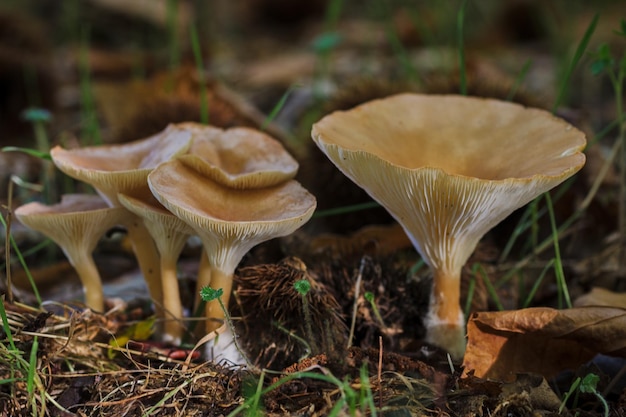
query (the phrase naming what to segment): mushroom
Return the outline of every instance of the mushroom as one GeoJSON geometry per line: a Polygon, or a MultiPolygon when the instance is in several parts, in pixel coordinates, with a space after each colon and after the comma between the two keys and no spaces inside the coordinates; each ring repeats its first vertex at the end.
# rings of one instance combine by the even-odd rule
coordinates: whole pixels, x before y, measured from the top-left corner
{"type": "MultiPolygon", "coordinates": [[[[232,287],[232,279],[236,267],[246,253],[256,245],[270,239],[288,235],[308,221],[316,208],[315,198],[293,179],[271,187],[240,190],[227,187],[199,173],[179,160],[174,160],[159,165],[148,177],[149,186],[155,196],[168,210],[191,226],[201,239],[211,267],[210,287],[223,290],[223,302],[227,307],[232,287]]],[[[217,330],[224,316],[217,299],[206,304],[206,333],[217,330]]],[[[210,283],[198,282],[200,288],[210,283]]]]}
{"type": "Polygon", "coordinates": [[[163,308],[166,320],[164,327],[164,340],[176,345],[180,344],[184,328],[182,324],[183,310],[180,298],[176,265],[180,254],[188,237],[194,233],[188,225],[165,209],[153,198],[148,201],[143,201],[120,193],[117,200],[127,209],[140,217],[155,243],[160,256],[161,283],[163,290],[163,308]]]}
{"type": "MultiPolygon", "coordinates": [[[[296,175],[298,168],[298,163],[282,146],[279,141],[260,131],[245,127],[231,128],[226,130],[193,122],[188,122],[183,125],[193,133],[193,142],[188,152],[177,158],[187,166],[221,184],[228,187],[238,189],[248,189],[273,186],[291,179],[296,175]]],[[[210,271],[208,259],[203,251],[198,273],[198,282],[206,284],[210,281],[210,271]]],[[[196,298],[194,305],[198,305],[200,301],[199,291],[197,291],[196,298]]]]}
{"type": "Polygon", "coordinates": [[[332,113],[313,125],[311,138],[340,170],[386,208],[403,227],[415,247],[432,271],[433,281],[429,312],[425,320],[428,341],[446,349],[455,360],[462,357],[465,347],[463,314],[459,304],[461,269],[483,235],[513,211],[570,177],[584,165],[585,157],[581,151],[586,143],[584,134],[567,123],[545,111],[496,100],[449,95],[400,94],[361,105],[349,111],[332,113]]]}
{"type": "Polygon", "coordinates": [[[62,196],[61,202],[55,205],[47,206],[37,202],[28,203],[17,208],[15,214],[21,223],[32,229],[40,232],[49,237],[59,245],[72,265],[76,270],[83,285],[87,307],[97,311],[104,312],[104,300],[101,279],[93,259],[92,254],[101,236],[109,229],[122,221],[127,212],[121,208],[110,208],[102,198],[96,195],[67,194],[62,196]]]}
{"type": "Polygon", "coordinates": [[[283,147],[277,140],[260,131],[244,127],[231,128],[226,130],[194,123],[186,123],[194,132],[194,139],[188,153],[179,157],[184,164],[219,183],[232,188],[245,189],[264,187],[275,185],[293,178],[296,174],[298,169],[298,163],[283,147]]]}
{"type": "MultiPolygon", "coordinates": [[[[164,131],[148,138],[127,144],[102,146],[68,150],[56,146],[51,151],[51,156],[55,164],[61,171],[70,176],[93,186],[102,197],[112,206],[119,206],[118,193],[141,199],[151,198],[147,183],[147,176],[159,163],[177,156],[187,151],[190,145],[192,133],[183,126],[170,125],[164,131]]],[[[123,224],[126,228],[136,257],[147,284],[151,296],[155,303],[157,315],[162,316],[161,306],[163,297],[159,269],[160,262],[157,250],[148,231],[139,218],[128,211],[127,216],[123,224]]]]}

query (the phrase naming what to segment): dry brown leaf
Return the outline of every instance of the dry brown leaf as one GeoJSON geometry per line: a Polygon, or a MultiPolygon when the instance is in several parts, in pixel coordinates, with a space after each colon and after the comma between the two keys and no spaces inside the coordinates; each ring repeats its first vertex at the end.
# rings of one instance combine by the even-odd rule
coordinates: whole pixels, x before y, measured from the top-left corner
{"type": "Polygon", "coordinates": [[[467,373],[473,369],[477,376],[509,381],[515,378],[516,373],[527,372],[538,373],[548,378],[563,370],[576,367],[586,362],[599,353],[615,356],[626,357],[626,309],[607,307],[583,307],[564,310],[546,308],[533,308],[514,311],[475,313],[468,322],[468,343],[463,365],[467,373]]]}
{"type": "Polygon", "coordinates": [[[606,306],[617,307],[626,309],[626,293],[617,293],[601,287],[593,287],[591,291],[577,298],[574,302],[574,307],[597,306],[606,306]]]}

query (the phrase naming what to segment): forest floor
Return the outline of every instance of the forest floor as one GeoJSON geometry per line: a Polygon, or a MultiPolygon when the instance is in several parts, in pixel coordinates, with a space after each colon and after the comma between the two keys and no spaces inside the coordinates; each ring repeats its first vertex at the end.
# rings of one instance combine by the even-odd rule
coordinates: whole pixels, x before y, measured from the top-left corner
{"type": "MultiPolygon", "coordinates": [[[[15,246],[4,240],[0,343],[0,416],[223,416],[228,415],[383,416],[626,416],[626,195],[624,84],[626,73],[626,7],[621,1],[497,2],[447,2],[433,7],[400,0],[359,2],[330,0],[162,1],[147,2],[103,0],[57,1],[6,1],[0,8],[0,204],[15,246]],[[23,227],[11,213],[18,206],[36,199],[53,205],[62,193],[89,192],[88,188],[50,170],[45,156],[54,144],[69,148],[125,143],[157,133],[171,123],[207,120],[222,128],[242,125],[262,129],[281,141],[301,164],[297,178],[318,200],[314,219],[293,235],[256,246],[239,265],[229,308],[241,349],[251,363],[247,366],[207,361],[191,330],[181,345],[161,344],[150,298],[123,231],[113,229],[98,243],[94,256],[104,282],[107,312],[86,310],[79,278],[53,242],[23,227]],[[463,269],[461,299],[468,321],[467,357],[458,361],[423,341],[432,277],[404,232],[387,213],[332,165],[310,139],[311,125],[326,114],[400,92],[456,95],[464,90],[470,95],[510,100],[551,111],[586,133],[586,166],[570,180],[511,215],[487,234],[463,269]],[[306,304],[294,284],[304,278],[312,284],[306,304]],[[24,117],[27,109],[45,109],[43,118],[24,117]]],[[[192,328],[195,281],[202,246],[191,239],[183,251],[179,264],[180,289],[192,328]]]]}

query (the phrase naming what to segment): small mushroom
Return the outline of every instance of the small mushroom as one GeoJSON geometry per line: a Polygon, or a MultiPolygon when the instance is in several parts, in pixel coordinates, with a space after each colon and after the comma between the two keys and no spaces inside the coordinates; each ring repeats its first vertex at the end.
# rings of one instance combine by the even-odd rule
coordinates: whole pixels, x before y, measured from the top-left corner
{"type": "Polygon", "coordinates": [[[21,223],[32,229],[40,232],[47,236],[59,245],[72,265],[76,270],[83,285],[87,306],[96,311],[102,312],[104,308],[104,300],[101,279],[93,259],[92,253],[102,235],[110,228],[121,223],[127,212],[122,208],[110,208],[102,198],[96,195],[69,194],[63,195],[60,203],[55,205],[47,206],[37,202],[28,203],[17,208],[15,214],[21,223]]]}
{"type": "MultiPolygon", "coordinates": [[[[253,247],[265,241],[290,234],[309,220],[316,206],[315,198],[296,182],[292,180],[270,187],[241,190],[226,187],[202,175],[179,160],[173,160],[160,165],[148,177],[149,186],[155,196],[168,210],[191,226],[201,239],[211,267],[210,287],[223,290],[223,302],[227,307],[231,291],[233,275],[236,267],[246,253],[253,247]]],[[[206,305],[206,331],[211,332],[219,327],[224,316],[218,302],[214,300],[206,305]]],[[[200,289],[210,283],[198,282],[200,289]]]]}
{"type": "Polygon", "coordinates": [[[176,345],[180,344],[184,328],[182,323],[183,313],[179,290],[177,272],[176,268],[178,259],[188,237],[194,233],[188,225],[165,209],[153,197],[148,201],[143,201],[120,193],[117,200],[127,209],[140,217],[155,243],[160,256],[160,262],[161,282],[163,290],[163,307],[166,321],[164,327],[164,339],[176,345]]]}
{"type": "Polygon", "coordinates": [[[194,132],[194,138],[189,152],[179,157],[184,164],[219,183],[232,188],[243,189],[257,188],[275,185],[293,178],[296,174],[298,169],[298,163],[283,147],[279,142],[266,134],[254,129],[243,127],[231,128],[226,130],[194,123],[186,123],[194,132]]]}
{"type": "MultiPolygon", "coordinates": [[[[147,184],[147,176],[159,163],[177,156],[187,151],[191,142],[192,133],[183,126],[171,125],[162,132],[148,138],[127,144],[90,147],[68,150],[56,146],[51,151],[51,156],[55,164],[61,171],[70,176],[93,186],[102,197],[113,207],[119,207],[118,193],[141,199],[146,199],[151,197],[147,184]]],[[[157,315],[162,316],[161,306],[163,297],[159,269],[160,262],[157,250],[149,232],[138,217],[127,211],[127,217],[123,224],[127,229],[138,263],[156,307],[157,315]]]]}
{"type": "Polygon", "coordinates": [[[349,111],[332,113],[313,125],[312,139],[338,168],[388,210],[403,227],[417,250],[433,272],[433,284],[429,313],[426,318],[427,340],[448,350],[455,359],[462,357],[465,347],[463,314],[459,304],[461,269],[483,235],[512,212],[571,176],[584,165],[585,157],[581,151],[586,143],[583,133],[547,112],[497,100],[441,95],[400,94],[361,105],[349,111]]]}

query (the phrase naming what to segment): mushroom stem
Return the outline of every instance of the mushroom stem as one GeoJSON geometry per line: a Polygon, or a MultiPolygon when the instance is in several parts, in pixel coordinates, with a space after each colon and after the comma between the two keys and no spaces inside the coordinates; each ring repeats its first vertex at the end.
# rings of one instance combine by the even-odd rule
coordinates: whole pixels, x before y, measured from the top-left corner
{"type": "Polygon", "coordinates": [[[149,232],[141,220],[137,217],[126,224],[129,239],[130,239],[137,262],[147,284],[149,293],[155,305],[155,311],[157,318],[164,318],[163,305],[163,288],[161,280],[160,267],[160,258],[155,244],[149,232]]]}
{"type": "Polygon", "coordinates": [[[85,295],[85,304],[94,311],[103,312],[104,310],[104,299],[101,278],[92,256],[87,253],[76,253],[68,258],[70,262],[78,274],[82,283],[85,295]]]}
{"type": "Polygon", "coordinates": [[[426,340],[430,343],[440,346],[445,346],[454,360],[462,358],[465,350],[464,315],[460,306],[460,279],[461,271],[433,270],[433,282],[429,310],[426,320],[427,335],[426,340]]]}
{"type": "MultiPolygon", "coordinates": [[[[223,293],[221,300],[225,308],[228,308],[228,305],[232,289],[233,281],[233,272],[228,273],[213,267],[211,270],[211,278],[210,287],[216,290],[221,288],[223,293]]],[[[225,317],[224,312],[217,299],[211,301],[206,304],[205,316],[207,320],[205,326],[206,334],[218,329],[221,325],[222,327],[225,317]]]]}
{"type": "Polygon", "coordinates": [[[183,316],[183,312],[178,282],[177,269],[177,264],[178,254],[171,256],[166,254],[161,256],[161,279],[163,299],[163,308],[165,317],[164,332],[163,337],[165,341],[170,342],[176,345],[180,344],[184,330],[184,326],[181,320],[183,316]]]}
{"type": "Polygon", "coordinates": [[[434,274],[431,296],[431,312],[440,320],[447,323],[456,323],[461,312],[460,305],[460,271],[457,273],[451,273],[447,271],[436,271],[434,274]]]}
{"type": "Polygon", "coordinates": [[[197,281],[195,298],[194,305],[194,312],[197,310],[201,303],[200,292],[201,289],[207,286],[211,283],[211,265],[206,250],[203,248],[200,259],[197,276],[197,281]]]}

